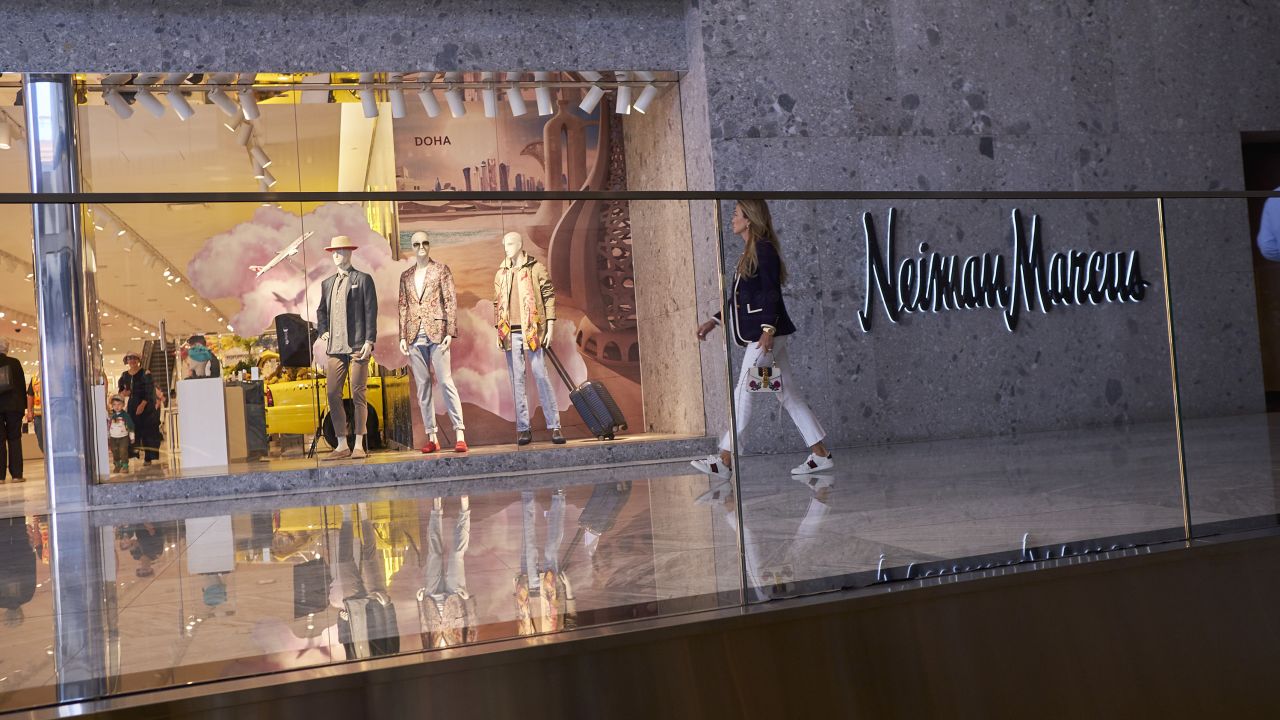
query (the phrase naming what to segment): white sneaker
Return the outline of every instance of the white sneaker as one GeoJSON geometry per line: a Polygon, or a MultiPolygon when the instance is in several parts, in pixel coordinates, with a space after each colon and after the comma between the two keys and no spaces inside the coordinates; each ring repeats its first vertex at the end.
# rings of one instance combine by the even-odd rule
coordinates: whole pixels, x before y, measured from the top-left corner
{"type": "Polygon", "coordinates": [[[805,462],[791,470],[791,475],[804,475],[830,469],[834,467],[833,457],[829,452],[827,457],[819,457],[812,453],[808,457],[805,462]]]}
{"type": "Polygon", "coordinates": [[[693,467],[701,472],[718,477],[727,479],[731,477],[731,471],[729,467],[725,465],[718,454],[712,454],[703,459],[698,459],[690,462],[693,467]]]}

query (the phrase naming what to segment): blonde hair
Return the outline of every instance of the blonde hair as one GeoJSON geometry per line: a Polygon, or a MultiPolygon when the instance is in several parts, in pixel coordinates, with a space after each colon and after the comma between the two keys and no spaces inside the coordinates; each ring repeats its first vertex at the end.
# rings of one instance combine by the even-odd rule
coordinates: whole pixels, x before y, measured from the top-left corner
{"type": "Polygon", "coordinates": [[[771,244],[779,258],[780,272],[780,284],[785,284],[787,280],[786,264],[783,260],[779,240],[774,229],[770,212],[765,201],[758,199],[742,199],[737,203],[748,223],[748,235],[745,248],[737,264],[736,273],[742,277],[754,277],[758,270],[758,261],[757,242],[767,242],[771,244]]]}

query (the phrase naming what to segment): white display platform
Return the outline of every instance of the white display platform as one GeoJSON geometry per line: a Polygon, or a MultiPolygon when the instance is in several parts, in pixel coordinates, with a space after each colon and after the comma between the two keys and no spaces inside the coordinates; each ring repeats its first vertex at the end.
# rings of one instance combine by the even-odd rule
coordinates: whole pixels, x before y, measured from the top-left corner
{"type": "Polygon", "coordinates": [[[229,462],[227,435],[225,428],[226,402],[222,378],[183,379],[177,383],[179,442],[182,467],[189,468],[228,466],[229,462]]]}

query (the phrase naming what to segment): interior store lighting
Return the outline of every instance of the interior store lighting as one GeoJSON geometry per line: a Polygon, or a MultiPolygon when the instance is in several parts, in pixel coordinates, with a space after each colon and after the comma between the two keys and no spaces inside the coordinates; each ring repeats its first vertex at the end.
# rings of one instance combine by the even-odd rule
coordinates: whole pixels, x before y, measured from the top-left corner
{"type": "Polygon", "coordinates": [[[481,90],[485,118],[496,118],[497,106],[496,90],[493,84],[495,77],[495,73],[491,72],[482,72],[481,77],[482,82],[487,83],[481,90]]]}
{"type": "Polygon", "coordinates": [[[392,86],[389,92],[389,97],[391,108],[392,117],[399,120],[407,115],[404,92],[401,87],[402,77],[402,73],[390,73],[388,79],[392,86]]]}
{"type": "Polygon", "coordinates": [[[154,117],[158,119],[163,118],[166,113],[166,109],[162,103],[146,87],[139,87],[135,93],[135,101],[150,113],[154,117]]]}
{"type": "Polygon", "coordinates": [[[636,71],[637,78],[648,83],[642,91],[633,106],[636,111],[642,114],[646,113],[649,106],[656,97],[658,93],[658,88],[652,84],[655,78],[654,73],[647,71],[636,71]]]}
{"type": "Polygon", "coordinates": [[[505,79],[513,84],[506,90],[506,95],[513,117],[524,116],[527,112],[527,107],[522,95],[521,89],[515,83],[520,79],[520,73],[516,72],[509,72],[505,74],[505,79]]]}
{"type": "Polygon", "coordinates": [[[237,103],[220,87],[214,87],[206,93],[207,99],[229,117],[237,117],[241,116],[241,111],[237,103]]]}
{"type": "MultiPolygon", "coordinates": [[[[606,92],[598,85],[593,84],[581,103],[579,105],[579,109],[583,112],[589,114],[593,112],[606,92]]],[[[590,82],[595,83],[599,81],[602,77],[601,73],[593,71],[585,71],[580,74],[590,82]]]]}
{"type": "Polygon", "coordinates": [[[189,77],[185,73],[171,73],[166,76],[165,83],[172,86],[166,94],[169,104],[178,116],[184,122],[194,115],[194,109],[178,87],[189,77]]]}
{"type": "Polygon", "coordinates": [[[262,171],[263,175],[262,182],[265,183],[266,187],[269,188],[273,187],[278,181],[270,172],[270,171],[264,168],[262,171]]]}
{"type": "Polygon", "coordinates": [[[11,149],[11,132],[8,121],[7,118],[0,119],[0,150],[7,150],[11,149]]]}
{"type": "Polygon", "coordinates": [[[256,94],[253,89],[249,88],[242,91],[239,96],[239,102],[242,115],[246,121],[254,121],[260,117],[260,111],[258,106],[256,94]]]}
{"type": "Polygon", "coordinates": [[[259,147],[255,145],[250,148],[250,153],[252,157],[261,167],[266,168],[272,164],[271,158],[259,147]]]}
{"type": "Polygon", "coordinates": [[[133,113],[132,109],[124,99],[114,88],[103,93],[103,98],[107,105],[110,106],[120,119],[127,119],[131,117],[133,113]]]}
{"type": "Polygon", "coordinates": [[[360,73],[359,78],[361,86],[358,92],[362,105],[364,117],[368,119],[376,118],[379,114],[375,92],[369,85],[374,82],[374,73],[360,73]]]}
{"type": "Polygon", "coordinates": [[[538,84],[535,88],[535,93],[539,116],[548,116],[554,114],[554,104],[552,98],[551,89],[544,84],[550,81],[550,72],[534,72],[534,79],[538,84]]]}
{"type": "Polygon", "coordinates": [[[247,147],[251,139],[254,127],[252,123],[247,121],[242,121],[235,127],[235,138],[238,144],[243,147],[247,147]]]}
{"type": "Polygon", "coordinates": [[[440,114],[441,110],[438,100],[433,89],[425,85],[417,94],[420,101],[425,111],[429,117],[434,118],[440,114]]]}
{"type": "Polygon", "coordinates": [[[619,84],[617,90],[617,100],[615,104],[615,113],[626,115],[631,113],[632,89],[630,85],[625,84],[629,78],[627,71],[615,71],[616,80],[619,84]]]}
{"type": "MultiPolygon", "coordinates": [[[[451,84],[445,93],[446,100],[449,106],[451,114],[454,118],[460,118],[464,116],[466,111],[461,89],[455,85],[451,84]]],[[[454,72],[445,73],[445,78],[448,83],[457,83],[460,78],[460,73],[454,72]]]]}

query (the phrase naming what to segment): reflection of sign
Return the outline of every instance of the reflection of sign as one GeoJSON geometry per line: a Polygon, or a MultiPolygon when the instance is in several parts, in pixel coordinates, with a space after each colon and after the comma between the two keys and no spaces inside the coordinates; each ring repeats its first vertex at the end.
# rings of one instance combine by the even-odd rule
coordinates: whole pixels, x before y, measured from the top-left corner
{"type": "Polygon", "coordinates": [[[1038,306],[1043,314],[1055,305],[1076,305],[1142,301],[1149,283],[1142,279],[1137,251],[1103,252],[1067,251],[1054,253],[1046,265],[1041,252],[1038,215],[1032,215],[1030,237],[1027,241],[1018,211],[1012,210],[1013,256],[1011,275],[1007,281],[1005,257],[989,254],[964,257],[930,252],[928,243],[919,244],[920,257],[903,259],[895,268],[894,239],[894,209],[889,209],[885,255],[881,253],[869,212],[862,215],[866,248],[866,292],[863,310],[858,313],[863,332],[870,332],[874,298],[878,297],[890,322],[896,323],[901,312],[936,312],[960,309],[1003,308],[1007,330],[1015,330],[1020,307],[1032,312],[1038,306]]]}
{"type": "Polygon", "coordinates": [[[414,136],[414,146],[424,146],[451,145],[452,143],[449,136],[446,135],[442,136],[414,136]]]}

